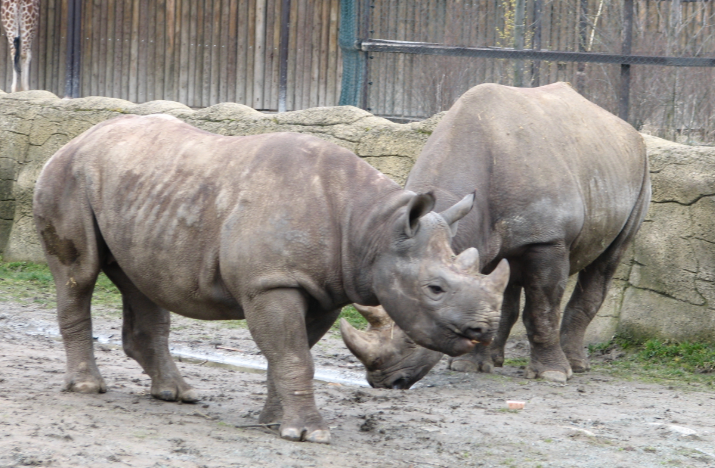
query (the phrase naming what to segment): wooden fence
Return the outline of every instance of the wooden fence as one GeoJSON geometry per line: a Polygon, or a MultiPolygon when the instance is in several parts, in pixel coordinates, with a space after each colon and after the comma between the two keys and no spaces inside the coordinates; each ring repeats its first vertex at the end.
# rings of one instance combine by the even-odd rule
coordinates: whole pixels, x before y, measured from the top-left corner
{"type": "MultiPolygon", "coordinates": [[[[193,107],[203,107],[226,101],[242,103],[261,110],[278,109],[280,18],[283,1],[278,0],[81,0],[81,45],[80,96],[104,96],[120,98],[139,103],[159,99],[179,101],[193,107]]],[[[342,64],[338,40],[339,0],[292,0],[291,5],[286,104],[288,110],[334,105],[338,103],[342,64]]],[[[42,0],[41,23],[34,45],[30,84],[33,89],[45,89],[63,97],[65,89],[67,50],[68,0],[42,0]]],[[[9,91],[12,75],[5,34],[0,42],[0,88],[9,91]]]]}

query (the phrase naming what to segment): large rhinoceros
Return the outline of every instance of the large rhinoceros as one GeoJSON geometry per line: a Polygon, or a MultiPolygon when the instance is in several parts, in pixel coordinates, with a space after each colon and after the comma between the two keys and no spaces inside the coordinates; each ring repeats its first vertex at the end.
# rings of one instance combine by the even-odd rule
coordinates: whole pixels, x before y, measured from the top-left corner
{"type": "MultiPolygon", "coordinates": [[[[645,146],[639,133],[622,120],[582,97],[564,82],[532,89],[486,84],[472,88],[457,101],[438,124],[409,175],[405,188],[415,191],[435,191],[438,209],[477,189],[475,207],[460,223],[452,244],[456,252],[477,247],[482,271],[491,272],[502,259],[510,261],[511,277],[505,293],[501,321],[494,341],[450,362],[452,370],[489,372],[504,361],[504,344],[519,314],[521,289],[525,294],[523,318],[532,350],[525,377],[565,382],[574,372],[585,372],[589,367],[584,348],[584,332],[602,304],[619,260],[643,221],[650,199],[650,181],[645,146]],[[559,331],[560,306],[568,276],[580,271],[577,285],[565,310],[559,331]]],[[[346,344],[368,368],[368,381],[375,387],[409,388],[441,358],[439,353],[418,348],[394,327],[378,308],[361,309],[372,325],[367,333],[359,332],[346,323],[340,323],[346,344]]]]}
{"type": "Polygon", "coordinates": [[[151,395],[164,400],[197,401],[198,395],[182,378],[169,353],[169,310],[193,318],[211,320],[244,319],[268,363],[268,396],[259,422],[279,424],[282,438],[329,443],[329,429],[316,408],[312,389],[313,364],[309,349],[324,335],[346,303],[383,304],[388,313],[419,344],[454,356],[469,352],[477,341],[489,338],[498,324],[501,301],[510,271],[506,261],[490,276],[479,275],[477,252],[472,248],[455,257],[450,245],[452,226],[472,208],[473,194],[439,214],[432,212],[433,195],[408,192],[347,150],[312,136],[285,133],[230,138],[202,131],[169,116],[125,116],[98,125],[68,143],[47,162],[37,182],[34,197],[34,217],[56,286],[59,323],[67,354],[66,390],[90,393],[107,391],[93,356],[90,307],[93,286],[101,270],[118,286],[123,298],[123,346],[127,355],[137,360],[152,380],[151,395]]]}

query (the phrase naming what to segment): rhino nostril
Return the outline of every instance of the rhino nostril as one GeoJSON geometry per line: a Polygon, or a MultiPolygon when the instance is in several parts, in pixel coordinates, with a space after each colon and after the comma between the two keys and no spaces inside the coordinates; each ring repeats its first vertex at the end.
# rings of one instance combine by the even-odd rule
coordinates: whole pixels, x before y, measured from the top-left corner
{"type": "Polygon", "coordinates": [[[485,337],[486,331],[485,327],[470,327],[465,329],[463,333],[466,337],[470,339],[479,341],[485,337]]]}

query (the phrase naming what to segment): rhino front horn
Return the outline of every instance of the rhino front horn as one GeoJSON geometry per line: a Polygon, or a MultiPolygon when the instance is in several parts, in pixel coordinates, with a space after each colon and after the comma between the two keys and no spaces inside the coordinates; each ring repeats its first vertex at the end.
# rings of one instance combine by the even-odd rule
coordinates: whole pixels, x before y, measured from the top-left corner
{"type": "Polygon", "coordinates": [[[372,339],[372,335],[358,330],[351,325],[345,318],[341,318],[340,323],[340,329],[342,338],[345,344],[352,353],[368,368],[375,359],[377,348],[376,350],[377,343],[372,339]]]}
{"type": "Polygon", "coordinates": [[[459,254],[456,258],[455,262],[457,267],[461,270],[468,274],[478,274],[480,271],[480,261],[479,254],[476,248],[472,247],[465,250],[459,254]]]}

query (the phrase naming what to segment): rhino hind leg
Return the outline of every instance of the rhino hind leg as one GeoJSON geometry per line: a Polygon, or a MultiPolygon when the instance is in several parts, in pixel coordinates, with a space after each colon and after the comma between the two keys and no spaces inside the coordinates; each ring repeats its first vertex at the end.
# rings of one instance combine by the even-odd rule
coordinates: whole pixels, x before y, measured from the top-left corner
{"type": "Polygon", "coordinates": [[[586,329],[598,312],[608,292],[614,274],[621,260],[623,254],[637,233],[645,213],[643,206],[648,204],[649,197],[640,194],[642,199],[632,213],[622,231],[605,251],[598,258],[579,273],[577,285],[565,309],[560,332],[560,342],[574,372],[585,372],[591,369],[585,350],[584,339],[586,329]]]}
{"type": "Polygon", "coordinates": [[[313,385],[314,366],[310,352],[310,345],[317,334],[309,332],[306,326],[306,319],[309,301],[302,292],[296,289],[273,289],[255,296],[244,308],[249,329],[258,346],[268,360],[268,395],[264,409],[259,420],[263,423],[278,423],[280,418],[279,432],[281,437],[289,440],[330,443],[330,434],[328,426],[318,411],[314,398],[313,385]]]}
{"type": "Polygon", "coordinates": [[[66,372],[62,390],[83,393],[105,393],[107,388],[97,366],[93,350],[93,344],[91,314],[91,298],[95,283],[100,270],[100,260],[103,250],[91,211],[86,207],[60,203],[61,197],[55,196],[49,190],[50,194],[40,198],[34,204],[35,222],[46,258],[56,286],[58,322],[66,353],[66,372]]]}
{"type": "Polygon", "coordinates": [[[170,328],[170,313],[153,302],[136,287],[115,262],[104,266],[104,271],[121,292],[123,304],[123,326],[122,335],[123,347],[126,354],[137,361],[152,380],[151,394],[154,398],[169,401],[195,402],[199,400],[198,393],[184,381],[170,354],[168,343],[170,328]]]}
{"type": "Polygon", "coordinates": [[[530,345],[530,359],[525,371],[525,378],[537,378],[564,383],[572,376],[571,367],[561,347],[559,338],[560,306],[568,276],[569,268],[568,252],[562,242],[552,244],[531,245],[522,256],[522,282],[525,294],[525,304],[523,312],[523,319],[530,345]]]}
{"type": "Polygon", "coordinates": [[[448,365],[449,369],[460,372],[478,372],[491,373],[495,367],[502,367],[504,362],[504,348],[509,335],[513,326],[518,318],[520,309],[520,302],[521,286],[514,284],[510,284],[505,291],[502,307],[502,314],[500,320],[499,327],[492,342],[488,345],[477,345],[472,352],[462,356],[450,358],[448,365]]]}

